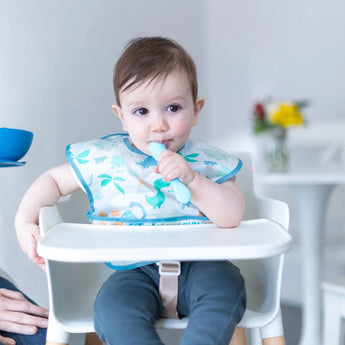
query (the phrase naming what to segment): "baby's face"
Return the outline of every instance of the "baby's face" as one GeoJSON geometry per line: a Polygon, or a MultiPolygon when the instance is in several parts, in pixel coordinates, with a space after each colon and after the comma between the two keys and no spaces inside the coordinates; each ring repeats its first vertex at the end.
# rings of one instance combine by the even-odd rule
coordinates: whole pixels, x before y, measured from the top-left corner
{"type": "Polygon", "coordinates": [[[150,154],[149,143],[152,141],[164,143],[168,149],[176,152],[183,146],[188,139],[192,128],[197,122],[198,115],[204,104],[204,100],[199,97],[194,105],[190,83],[185,72],[178,70],[174,70],[164,79],[149,80],[120,93],[120,97],[121,107],[116,105],[112,108],[121,120],[123,125],[123,129],[128,132],[133,146],[146,154],[150,154]]]}

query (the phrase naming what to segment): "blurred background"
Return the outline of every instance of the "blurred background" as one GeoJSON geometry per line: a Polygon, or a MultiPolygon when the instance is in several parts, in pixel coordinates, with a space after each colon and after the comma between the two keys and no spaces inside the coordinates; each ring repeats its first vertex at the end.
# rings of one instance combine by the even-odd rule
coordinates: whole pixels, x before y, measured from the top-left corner
{"type": "MultiPolygon", "coordinates": [[[[158,35],[173,38],[183,45],[194,59],[198,68],[200,95],[207,99],[192,136],[228,150],[244,150],[256,152],[256,140],[252,130],[252,108],[255,101],[270,96],[288,100],[307,99],[311,102],[304,114],[307,119],[307,131],[297,129],[290,132],[291,162],[296,169],[321,169],[326,166],[342,170],[341,155],[330,154],[328,163],[321,162],[318,154],[303,154],[299,146],[313,142],[308,151],[334,142],[341,147],[345,117],[344,91],[345,87],[345,26],[343,17],[345,2],[341,0],[320,1],[308,0],[277,1],[273,0],[216,0],[125,0],[29,0],[0,0],[0,126],[25,129],[34,132],[34,140],[29,153],[23,158],[28,162],[25,167],[0,169],[0,264],[31,297],[44,306],[48,306],[47,291],[44,273],[27,259],[18,247],[14,227],[14,217],[22,195],[35,178],[51,167],[65,162],[64,151],[67,144],[98,137],[123,130],[110,109],[113,103],[112,76],[113,67],[125,44],[133,37],[158,35]]],[[[344,187],[339,186],[332,195],[329,205],[325,236],[325,277],[337,276],[345,271],[344,187]]],[[[298,306],[301,302],[299,234],[294,217],[294,205],[290,204],[292,214],[290,230],[294,237],[294,249],[287,255],[283,281],[282,298],[284,303],[298,306]]],[[[275,197],[290,201],[286,191],[274,191],[275,197]]]]}

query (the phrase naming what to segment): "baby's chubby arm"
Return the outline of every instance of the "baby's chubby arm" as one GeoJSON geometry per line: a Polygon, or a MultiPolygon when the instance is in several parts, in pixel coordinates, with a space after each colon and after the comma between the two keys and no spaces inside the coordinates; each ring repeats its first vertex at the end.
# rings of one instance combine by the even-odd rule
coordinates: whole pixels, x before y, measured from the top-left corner
{"type": "Polygon", "coordinates": [[[45,206],[51,206],[55,204],[61,196],[65,196],[74,192],[80,188],[70,168],[69,164],[64,164],[51,169],[44,173],[32,184],[24,195],[17,212],[15,220],[15,224],[18,241],[23,251],[28,255],[29,259],[43,268],[44,266],[44,259],[37,255],[37,243],[40,239],[39,224],[39,213],[41,208],[45,206]]]}
{"type": "Polygon", "coordinates": [[[213,222],[220,227],[237,227],[241,221],[243,216],[245,204],[243,196],[235,184],[233,178],[220,184],[214,182],[201,175],[193,170],[182,156],[170,150],[165,150],[158,156],[158,167],[156,171],[160,173],[165,181],[170,181],[177,178],[188,187],[191,193],[191,201],[213,222]]]}

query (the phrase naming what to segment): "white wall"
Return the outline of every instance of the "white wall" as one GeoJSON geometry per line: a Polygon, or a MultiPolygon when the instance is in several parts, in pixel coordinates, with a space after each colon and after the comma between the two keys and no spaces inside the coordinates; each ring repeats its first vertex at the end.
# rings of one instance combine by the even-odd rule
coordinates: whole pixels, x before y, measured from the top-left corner
{"type": "MultiPolygon", "coordinates": [[[[208,127],[212,138],[225,138],[228,132],[239,137],[249,133],[251,123],[250,110],[254,100],[269,96],[288,99],[308,98],[313,102],[306,114],[310,122],[325,118],[344,118],[345,106],[343,99],[343,91],[345,87],[345,70],[342,66],[345,58],[345,46],[341,43],[345,34],[345,26],[342,14],[345,9],[345,3],[341,0],[332,0],[326,3],[322,1],[304,0],[281,1],[269,0],[217,1],[207,0],[205,4],[206,19],[205,41],[207,45],[207,54],[206,58],[208,71],[207,90],[208,105],[216,119],[208,127]]],[[[239,138],[241,146],[244,142],[239,138]]]]}
{"type": "MultiPolygon", "coordinates": [[[[39,302],[47,305],[46,288],[43,272],[28,261],[17,245],[14,231],[13,220],[21,196],[35,178],[51,166],[64,162],[64,148],[68,143],[100,136],[122,130],[110,110],[113,102],[112,83],[112,68],[124,45],[130,38],[140,35],[157,35],[170,36],[183,44],[195,59],[199,69],[200,95],[206,96],[206,105],[193,136],[229,149],[253,149],[250,110],[254,100],[269,95],[290,99],[308,98],[313,102],[306,114],[310,121],[344,117],[345,107],[343,100],[345,47],[342,43],[345,31],[342,15],[345,9],[345,3],[341,0],[322,1],[302,0],[281,1],[177,0],[164,1],[156,0],[101,1],[65,0],[0,0],[0,126],[24,128],[34,132],[35,138],[31,150],[25,158],[29,163],[23,168],[0,169],[1,180],[0,193],[0,265],[11,273],[17,282],[39,302]]],[[[330,222],[340,226],[341,218],[335,211],[330,222]]]]}

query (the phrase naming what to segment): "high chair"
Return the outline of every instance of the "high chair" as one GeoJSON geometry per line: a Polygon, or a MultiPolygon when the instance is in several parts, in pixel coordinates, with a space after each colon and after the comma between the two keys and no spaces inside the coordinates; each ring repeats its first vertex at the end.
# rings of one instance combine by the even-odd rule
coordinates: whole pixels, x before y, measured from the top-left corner
{"type": "MultiPolygon", "coordinates": [[[[243,167],[235,181],[246,198],[246,210],[244,220],[238,228],[228,229],[218,228],[214,225],[174,226],[153,227],[149,226],[103,226],[88,224],[85,214],[89,207],[86,197],[82,192],[75,193],[65,200],[52,207],[44,207],[41,211],[39,220],[42,238],[38,245],[38,253],[46,259],[50,309],[47,337],[47,344],[53,345],[68,344],[69,333],[81,333],[94,332],[93,321],[93,304],[97,293],[104,281],[113,271],[104,265],[105,261],[114,261],[214,260],[229,259],[240,268],[246,282],[247,298],[247,308],[243,318],[238,326],[254,331],[251,340],[257,344],[262,342],[254,337],[259,334],[264,345],[285,345],[280,309],[280,292],[284,253],[291,248],[291,237],[288,233],[289,215],[288,206],[284,202],[258,197],[254,191],[252,161],[249,155],[244,153],[233,153],[243,161],[243,167]]],[[[178,319],[159,319],[156,324],[156,328],[184,329],[188,322],[188,318],[178,319]]]]}

